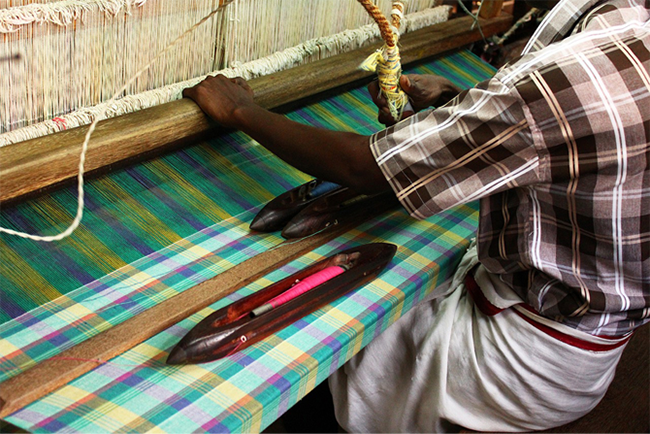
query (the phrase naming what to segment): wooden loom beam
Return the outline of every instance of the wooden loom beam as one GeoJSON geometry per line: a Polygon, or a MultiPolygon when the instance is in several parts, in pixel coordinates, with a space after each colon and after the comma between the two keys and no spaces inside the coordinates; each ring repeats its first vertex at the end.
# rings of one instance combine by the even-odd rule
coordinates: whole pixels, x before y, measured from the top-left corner
{"type": "MultiPolygon", "coordinates": [[[[118,163],[142,158],[206,133],[215,127],[206,117],[195,103],[186,98],[155,107],[110,119],[100,122],[90,141],[86,162],[86,172],[100,171],[118,163]]],[[[79,152],[88,126],[84,126],[0,148],[0,205],[55,185],[73,180],[77,176],[79,152]]],[[[256,94],[256,101],[265,108],[272,109],[360,79],[367,78],[373,74],[357,68],[361,60],[382,43],[370,46],[263,77],[249,81],[256,94]]],[[[482,39],[478,29],[471,30],[472,18],[463,17],[406,34],[400,40],[402,63],[406,64],[457,48],[482,39]]],[[[509,14],[479,21],[483,32],[487,36],[506,31],[513,20],[509,14]]]]}

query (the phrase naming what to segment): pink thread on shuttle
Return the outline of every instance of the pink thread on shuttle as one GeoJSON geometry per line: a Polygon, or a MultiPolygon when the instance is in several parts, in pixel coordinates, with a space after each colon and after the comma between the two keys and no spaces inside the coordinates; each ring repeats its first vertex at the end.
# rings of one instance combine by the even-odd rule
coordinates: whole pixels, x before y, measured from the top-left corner
{"type": "Polygon", "coordinates": [[[275,308],[293,299],[315,287],[322,284],[331,279],[343,273],[345,269],[339,266],[331,266],[309,276],[298,283],[288,290],[269,301],[268,304],[271,304],[275,308]]]}

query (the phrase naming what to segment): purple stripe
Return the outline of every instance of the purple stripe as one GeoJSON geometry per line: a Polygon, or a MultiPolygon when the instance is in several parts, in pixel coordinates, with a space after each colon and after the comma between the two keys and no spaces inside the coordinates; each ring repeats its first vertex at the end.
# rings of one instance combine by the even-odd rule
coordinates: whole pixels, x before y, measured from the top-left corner
{"type": "Polygon", "coordinates": [[[354,127],[358,128],[362,126],[371,127],[375,127],[377,126],[368,122],[368,117],[362,114],[356,109],[352,109],[349,104],[343,102],[343,100],[339,98],[333,98],[326,101],[326,102],[358,122],[358,124],[354,127]]]}
{"type": "Polygon", "coordinates": [[[328,127],[324,123],[319,121],[306,109],[300,109],[293,113],[297,114],[302,120],[303,120],[310,125],[324,128],[328,127]]]}
{"type": "MultiPolygon", "coordinates": [[[[2,213],[6,216],[6,221],[12,225],[15,228],[22,231],[32,233],[36,232],[37,230],[31,223],[28,218],[24,216],[21,207],[12,207],[8,209],[6,208],[2,209],[2,213]]],[[[17,238],[12,237],[7,237],[7,242],[9,245],[14,244],[10,241],[17,238]]]]}
{"type": "Polygon", "coordinates": [[[274,374],[266,381],[269,383],[279,390],[280,392],[284,392],[289,390],[291,386],[291,383],[283,376],[279,374],[274,374]]]}
{"type": "MultiPolygon", "coordinates": [[[[113,231],[122,240],[123,240],[130,245],[142,255],[146,255],[152,252],[152,248],[140,242],[138,242],[140,238],[111,213],[108,209],[96,203],[92,195],[87,195],[85,202],[86,206],[92,211],[94,216],[113,231]]],[[[119,255],[119,251],[114,253],[119,255]]]]}
{"type": "Polygon", "coordinates": [[[148,192],[157,198],[160,202],[168,207],[173,213],[173,214],[178,216],[195,230],[197,231],[202,229],[206,226],[193,217],[191,213],[188,213],[186,208],[182,206],[176,201],[169,196],[166,192],[136,168],[134,167],[126,169],[126,173],[132,178],[146,188],[148,192]]]}
{"type": "Polygon", "coordinates": [[[258,203],[253,204],[253,203],[245,199],[244,195],[230,187],[231,186],[223,181],[217,176],[186,153],[179,153],[178,156],[181,160],[193,167],[197,173],[201,174],[205,179],[210,181],[215,187],[215,192],[210,192],[206,193],[209,196],[214,196],[214,193],[218,193],[220,195],[225,195],[229,198],[229,203],[235,203],[243,209],[247,210],[258,203]]]}
{"type": "Polygon", "coordinates": [[[214,419],[202,425],[201,428],[206,431],[204,432],[211,433],[219,433],[230,432],[228,428],[221,422],[216,419],[214,419]]]}
{"type": "MultiPolygon", "coordinates": [[[[270,181],[277,183],[284,190],[290,190],[298,185],[290,182],[283,177],[278,177],[278,170],[267,165],[258,163],[259,164],[255,164],[255,169],[251,175],[249,176],[258,175],[255,177],[264,179],[266,188],[270,190],[271,186],[270,181]],[[259,173],[263,174],[260,177],[259,173]]],[[[247,147],[241,150],[240,154],[249,160],[252,161],[259,157],[250,152],[250,148],[247,147]]]]}
{"type": "Polygon", "coordinates": [[[11,298],[4,295],[0,295],[0,309],[7,315],[11,318],[17,317],[25,313],[24,309],[17,305],[11,298]]]}

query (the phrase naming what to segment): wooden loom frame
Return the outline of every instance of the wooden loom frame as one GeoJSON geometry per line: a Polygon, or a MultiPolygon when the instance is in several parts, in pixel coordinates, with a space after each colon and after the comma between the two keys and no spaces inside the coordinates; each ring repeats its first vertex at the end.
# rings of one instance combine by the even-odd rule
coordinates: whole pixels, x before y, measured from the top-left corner
{"type": "MultiPolygon", "coordinates": [[[[97,366],[92,360],[105,360],[117,356],[172,325],[294,259],[335,238],[362,222],[357,220],[296,243],[284,244],[275,249],[264,252],[128,320],[61,353],[58,360],[47,360],[0,384],[0,419],[66,384],[97,366]]],[[[103,172],[115,165],[143,159],[188,142],[193,138],[212,132],[215,127],[192,101],[184,99],[100,122],[90,144],[86,166],[90,172],[103,172]]],[[[84,126],[0,149],[0,204],[15,201],[76,178],[79,148],[88,127],[84,126]],[[48,167],[47,173],[41,173],[42,167],[48,167]]],[[[368,77],[372,74],[358,69],[359,60],[378,47],[381,43],[250,81],[256,95],[256,102],[266,108],[274,108],[368,77]]],[[[400,41],[403,64],[412,63],[481,40],[479,29],[471,30],[472,18],[462,17],[404,35],[400,41]]],[[[508,30],[513,20],[509,14],[479,21],[483,34],[488,36],[508,30]]]]}

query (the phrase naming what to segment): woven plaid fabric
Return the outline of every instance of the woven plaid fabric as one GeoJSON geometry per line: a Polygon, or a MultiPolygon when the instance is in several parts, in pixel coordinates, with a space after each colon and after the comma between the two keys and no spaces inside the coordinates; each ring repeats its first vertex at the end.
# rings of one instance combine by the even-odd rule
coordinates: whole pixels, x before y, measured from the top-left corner
{"type": "MultiPolygon", "coordinates": [[[[68,239],[55,243],[41,243],[0,234],[0,324],[114,272],[167,246],[215,224],[250,211],[285,191],[310,179],[304,174],[287,165],[241,133],[232,133],[208,143],[195,146],[88,181],[86,187],[86,209],[81,225],[68,239]]],[[[14,206],[0,208],[0,225],[17,230],[47,235],[61,232],[75,216],[77,195],[76,187],[72,187],[14,206]]],[[[321,127],[370,134],[380,129],[370,96],[362,89],[357,89],[315,106],[302,108],[288,115],[291,119],[321,127]]],[[[470,55],[457,54],[420,67],[417,71],[447,75],[459,86],[465,88],[494,73],[489,67],[470,55]]]]}
{"type": "MultiPolygon", "coordinates": [[[[224,299],[9,417],[8,421],[31,432],[125,432],[257,431],[264,428],[426,295],[452,272],[477,228],[477,204],[473,202],[419,223],[399,210],[373,220],[224,299]],[[341,249],[376,241],[392,242],[400,247],[395,259],[379,279],[243,351],[216,362],[198,366],[170,367],[163,364],[169,351],[185,333],[209,313],[341,249]]],[[[4,237],[2,248],[29,261],[2,265],[0,278],[17,292],[3,295],[5,306],[16,306],[16,312],[0,326],[0,381],[15,376],[29,367],[105,330],[176,294],[282,242],[278,234],[251,234],[247,227],[263,201],[305,180],[305,175],[292,170],[242,135],[234,134],[89,182],[90,206],[82,238],[38,252],[38,246],[4,237]],[[63,293],[20,315],[24,290],[16,271],[33,281],[41,277],[54,292],[63,293]],[[172,182],[182,173],[196,180],[205,208],[175,189],[172,182]],[[93,268],[90,276],[66,275],[51,264],[75,271],[93,263],[103,250],[112,258],[103,275],[93,268]],[[239,188],[240,196],[223,194],[221,174],[230,178],[225,189],[239,188]],[[163,212],[151,204],[160,199],[165,205],[163,212]],[[157,233],[141,229],[151,222],[157,233]],[[88,244],[82,251],[73,250],[85,240],[88,244]],[[161,177],[164,172],[170,174],[169,186],[161,177]],[[162,184],[158,186],[149,179],[150,175],[162,184]],[[127,198],[125,204],[114,198],[127,198]]],[[[380,128],[370,99],[364,89],[357,89],[288,114],[290,118],[322,127],[352,130],[365,134],[380,128]]],[[[413,72],[445,74],[460,87],[469,87],[495,72],[469,53],[457,53],[419,67],[413,72]]],[[[73,200],[74,191],[65,191],[3,211],[3,217],[12,224],[42,228],[47,211],[73,200]],[[30,214],[42,210],[40,217],[30,214]]]]}
{"type": "MultiPolygon", "coordinates": [[[[89,181],[86,188],[86,210],[80,227],[68,239],[55,243],[40,243],[0,234],[0,288],[0,324],[98,280],[115,273],[132,263],[221,222],[227,231],[229,219],[235,225],[256,207],[292,187],[310,179],[304,174],[277,160],[243,134],[236,133],[220,138],[216,144],[196,146],[89,181]]],[[[3,207],[0,217],[0,225],[34,233],[50,234],[59,232],[72,220],[76,207],[76,193],[72,187],[13,207],[3,207]]],[[[359,127],[370,129],[368,124],[359,127]]]]}
{"type": "Polygon", "coordinates": [[[11,416],[6,420],[32,432],[145,432],[150,431],[177,432],[249,432],[263,429],[425,296],[452,273],[476,228],[477,208],[466,206],[440,215],[428,222],[413,222],[402,210],[371,221],[196,314],[11,416]],[[377,241],[392,242],[399,246],[397,255],[387,270],[371,283],[241,352],[212,363],[179,367],[165,366],[164,360],[177,341],[207,315],[226,304],[259,289],[335,252],[352,246],[377,241]]]}
{"type": "Polygon", "coordinates": [[[623,335],[649,320],[650,284],[650,11],[643,1],[602,1],[566,0],[557,5],[528,49],[539,48],[556,39],[555,31],[568,37],[531,53],[499,71],[495,77],[462,94],[444,108],[420,114],[372,137],[371,144],[375,157],[401,202],[415,217],[422,218],[467,201],[482,199],[478,243],[480,263],[520,294],[521,299],[543,315],[595,335],[623,335]]]}

